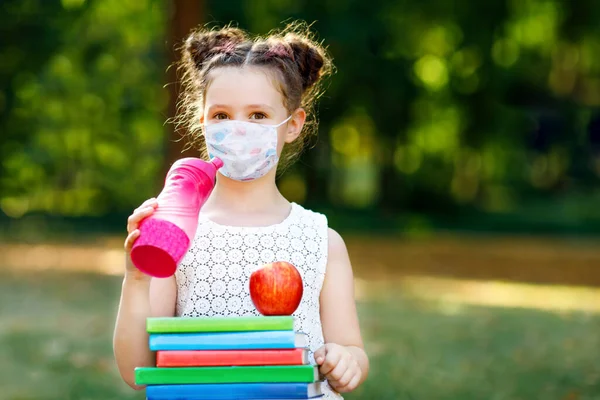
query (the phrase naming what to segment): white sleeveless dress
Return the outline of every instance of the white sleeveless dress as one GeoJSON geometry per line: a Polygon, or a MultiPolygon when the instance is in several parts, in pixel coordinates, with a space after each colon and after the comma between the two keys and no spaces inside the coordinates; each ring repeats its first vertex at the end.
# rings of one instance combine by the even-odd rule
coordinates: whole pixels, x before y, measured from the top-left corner
{"type": "MultiPolygon", "coordinates": [[[[326,271],[328,251],[328,224],[325,216],[306,209],[292,202],[291,212],[282,223],[263,227],[241,227],[220,225],[200,215],[196,236],[188,251],[180,263],[175,276],[178,288],[176,310],[176,316],[260,316],[250,299],[249,280],[251,272],[263,264],[275,261],[287,261],[296,266],[303,278],[304,288],[302,301],[295,313],[295,330],[306,333],[308,337],[311,363],[315,363],[313,353],[324,344],[320,315],[319,298],[326,271]]],[[[326,382],[323,386],[324,399],[343,399],[326,382]]]]}

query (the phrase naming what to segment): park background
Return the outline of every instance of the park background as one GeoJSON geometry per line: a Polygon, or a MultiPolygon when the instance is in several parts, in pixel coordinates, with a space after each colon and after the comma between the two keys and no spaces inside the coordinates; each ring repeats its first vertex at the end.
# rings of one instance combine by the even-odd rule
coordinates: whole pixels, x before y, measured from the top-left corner
{"type": "Polygon", "coordinates": [[[277,184],[288,198],[327,215],[331,226],[345,236],[355,269],[357,298],[364,337],[372,365],[370,379],[347,399],[499,399],[584,400],[600,399],[600,289],[598,237],[600,229],[600,3],[592,0],[471,0],[219,0],[189,1],[127,0],[3,0],[0,7],[0,400],[143,399],[143,393],[130,390],[118,377],[112,356],[111,339],[123,265],[122,246],[126,216],[143,200],[158,193],[167,167],[177,158],[192,154],[165,120],[174,116],[177,90],[174,47],[196,24],[235,24],[259,35],[296,18],[309,22],[328,47],[337,68],[319,105],[319,137],[299,162],[282,174],[277,184]]]}

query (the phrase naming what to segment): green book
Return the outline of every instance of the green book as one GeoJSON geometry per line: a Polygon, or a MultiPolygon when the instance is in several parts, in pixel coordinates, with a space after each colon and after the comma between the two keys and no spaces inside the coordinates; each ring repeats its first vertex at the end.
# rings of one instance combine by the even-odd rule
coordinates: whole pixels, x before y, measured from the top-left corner
{"type": "Polygon", "coordinates": [[[298,365],[294,366],[248,366],[220,367],[173,367],[167,368],[145,367],[139,367],[135,369],[135,380],[137,385],[204,384],[239,383],[311,383],[319,380],[318,366],[310,365],[298,365]]]}
{"type": "Polygon", "coordinates": [[[258,316],[256,317],[169,317],[147,318],[147,333],[190,333],[213,332],[237,332],[260,331],[286,331],[294,329],[294,316],[258,316]]]}

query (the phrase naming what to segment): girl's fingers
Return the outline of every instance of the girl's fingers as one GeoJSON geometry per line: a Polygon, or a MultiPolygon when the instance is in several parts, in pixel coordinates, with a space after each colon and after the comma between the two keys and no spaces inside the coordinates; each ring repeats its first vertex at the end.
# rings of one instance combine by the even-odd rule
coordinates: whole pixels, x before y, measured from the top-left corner
{"type": "Polygon", "coordinates": [[[127,230],[130,234],[134,230],[138,228],[140,221],[141,221],[151,215],[155,211],[155,207],[149,206],[138,210],[134,212],[128,219],[127,226],[127,230]]]}
{"type": "Polygon", "coordinates": [[[345,374],[348,370],[349,364],[349,357],[343,356],[341,357],[340,357],[335,366],[333,370],[326,374],[329,379],[336,381],[340,381],[345,374]]]}
{"type": "Polygon", "coordinates": [[[328,345],[326,344],[317,349],[314,353],[314,356],[315,360],[318,365],[322,365],[325,360],[326,355],[328,350],[328,345]]]}
{"type": "Polygon", "coordinates": [[[126,252],[130,252],[133,245],[135,241],[139,236],[141,232],[137,229],[135,229],[128,235],[125,241],[124,246],[126,252]]]}
{"type": "MultiPolygon", "coordinates": [[[[356,371],[352,368],[346,368],[346,370],[344,371],[342,376],[336,379],[335,380],[335,387],[336,389],[341,388],[346,386],[351,382],[352,378],[356,375],[356,371]]],[[[332,374],[333,375],[336,371],[334,370],[332,374]]]]}
{"type": "Polygon", "coordinates": [[[142,203],[139,207],[134,210],[134,213],[138,211],[147,207],[151,207],[155,208],[158,206],[158,202],[156,198],[150,198],[142,203]]]}
{"type": "Polygon", "coordinates": [[[335,348],[328,351],[325,357],[325,359],[320,368],[320,372],[324,375],[329,375],[330,372],[334,370],[340,361],[341,355],[339,351],[338,352],[335,348]]]}
{"type": "Polygon", "coordinates": [[[361,373],[356,373],[353,377],[348,384],[342,387],[337,388],[335,389],[342,392],[346,392],[353,391],[357,387],[360,381],[361,377],[361,373]]]}

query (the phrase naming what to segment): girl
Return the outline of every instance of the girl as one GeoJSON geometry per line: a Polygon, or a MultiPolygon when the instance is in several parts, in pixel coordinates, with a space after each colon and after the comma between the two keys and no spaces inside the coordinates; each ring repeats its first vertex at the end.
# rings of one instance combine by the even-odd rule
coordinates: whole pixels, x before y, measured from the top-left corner
{"type": "Polygon", "coordinates": [[[183,116],[194,139],[201,139],[203,156],[220,156],[226,151],[214,190],[201,211],[196,237],[174,276],[166,279],[157,279],[144,275],[132,265],[129,253],[139,234],[138,223],[152,214],[157,205],[156,199],[146,200],[128,219],[125,247],[127,261],[114,337],[114,351],[119,371],[126,382],[135,389],[134,367],[154,365],[153,353],[149,349],[145,326],[146,318],[152,316],[231,316],[258,315],[250,299],[248,283],[250,274],[256,266],[273,261],[289,261],[300,270],[305,287],[301,304],[295,313],[296,329],[308,334],[312,362],[316,363],[326,380],[324,390],[326,399],[341,399],[340,393],[352,391],[367,378],[369,362],[363,346],[354,299],[352,270],[345,244],[340,235],[328,227],[326,217],[286,200],[278,190],[275,179],[278,162],[287,163],[296,158],[316,124],[312,116],[312,104],[319,94],[319,82],[332,68],[325,50],[310,38],[307,30],[297,23],[280,33],[273,33],[265,38],[250,38],[240,29],[228,27],[210,31],[199,29],[188,35],[182,50],[184,101],[183,116]],[[228,133],[244,131],[236,143],[228,141],[228,133]]]}

